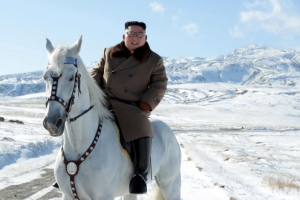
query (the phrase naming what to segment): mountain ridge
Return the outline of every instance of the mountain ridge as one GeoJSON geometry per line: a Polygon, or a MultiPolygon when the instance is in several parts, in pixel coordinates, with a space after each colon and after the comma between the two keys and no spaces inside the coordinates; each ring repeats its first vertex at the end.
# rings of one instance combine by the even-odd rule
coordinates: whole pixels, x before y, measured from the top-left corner
{"type": "MultiPolygon", "coordinates": [[[[164,57],[164,64],[166,68],[168,79],[168,84],[201,83],[220,82],[238,84],[262,85],[270,87],[281,86],[293,87],[300,84],[299,80],[300,74],[300,52],[293,49],[278,49],[262,45],[250,45],[241,47],[228,54],[209,58],[193,57],[182,57],[178,58],[164,57]]],[[[43,70],[38,71],[6,75],[0,76],[0,96],[11,96],[13,97],[42,92],[45,92],[45,84],[42,78],[43,70]]],[[[86,64],[88,72],[95,66],[97,62],[91,62],[86,64]]]]}

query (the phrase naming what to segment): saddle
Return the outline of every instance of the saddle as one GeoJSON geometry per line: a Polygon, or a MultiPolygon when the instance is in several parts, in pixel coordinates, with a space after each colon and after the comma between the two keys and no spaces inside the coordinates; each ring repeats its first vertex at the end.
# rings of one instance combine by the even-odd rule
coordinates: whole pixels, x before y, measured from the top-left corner
{"type": "Polygon", "coordinates": [[[130,157],[131,161],[134,162],[135,158],[135,154],[132,142],[126,142],[123,135],[120,127],[118,123],[116,117],[115,119],[115,123],[114,123],[116,131],[116,133],[118,137],[121,148],[124,154],[126,154],[126,156],[130,157]]]}

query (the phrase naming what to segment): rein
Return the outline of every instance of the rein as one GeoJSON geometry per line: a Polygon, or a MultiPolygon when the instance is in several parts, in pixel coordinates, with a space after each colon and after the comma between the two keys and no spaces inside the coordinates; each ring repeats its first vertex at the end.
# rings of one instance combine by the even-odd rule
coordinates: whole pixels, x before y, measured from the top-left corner
{"type": "MultiPolygon", "coordinates": [[[[57,93],[57,87],[59,79],[62,75],[61,73],[60,76],[56,77],[50,75],[53,80],[52,85],[52,87],[51,96],[47,98],[46,102],[45,103],[47,108],[49,101],[56,101],[60,103],[60,104],[64,106],[68,114],[71,110],[72,106],[74,103],[75,96],[77,84],[78,82],[78,97],[80,92],[81,94],[80,84],[80,80],[81,76],[82,75],[78,74],[78,64],[77,59],[70,57],[66,57],[65,60],[64,64],[73,64],[77,69],[77,71],[75,75],[75,81],[74,83],[73,92],[70,98],[68,103],[66,102],[61,98],[56,95],[57,93]]],[[[77,120],[80,117],[85,114],[93,108],[93,106],[89,106],[91,107],[89,108],[82,113],[75,117],[69,119],[69,122],[73,122],[77,120]]]]}
{"type": "Polygon", "coordinates": [[[77,119],[85,114],[91,110],[94,106],[93,105],[91,106],[86,110],[77,116],[73,118],[70,118],[69,121],[72,122],[76,121],[77,119]]]}
{"type": "Polygon", "coordinates": [[[91,144],[82,156],[76,161],[67,161],[64,155],[63,145],[61,148],[63,160],[64,163],[66,168],[66,171],[70,178],[70,184],[73,195],[75,199],[76,200],[80,200],[76,189],[75,181],[75,177],[78,173],[80,164],[89,156],[95,147],[99,139],[101,132],[102,128],[102,124],[99,122],[98,128],[96,132],[95,136],[91,144]]]}

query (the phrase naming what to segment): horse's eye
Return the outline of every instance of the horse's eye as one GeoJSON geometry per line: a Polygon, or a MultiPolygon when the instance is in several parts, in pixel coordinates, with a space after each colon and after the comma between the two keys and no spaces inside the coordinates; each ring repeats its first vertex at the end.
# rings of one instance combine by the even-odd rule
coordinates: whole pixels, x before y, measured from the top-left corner
{"type": "Polygon", "coordinates": [[[69,81],[73,81],[74,80],[74,76],[72,76],[69,80],[69,81]]]}

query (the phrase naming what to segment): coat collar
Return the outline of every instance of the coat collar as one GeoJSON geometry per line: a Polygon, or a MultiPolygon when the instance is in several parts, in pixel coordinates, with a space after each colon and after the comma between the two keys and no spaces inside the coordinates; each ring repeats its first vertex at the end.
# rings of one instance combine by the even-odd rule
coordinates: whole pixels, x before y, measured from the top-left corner
{"type": "Polygon", "coordinates": [[[152,52],[147,42],[142,46],[136,49],[131,52],[128,50],[124,43],[124,41],[122,41],[122,42],[113,47],[112,52],[111,50],[110,56],[114,58],[122,57],[126,57],[127,58],[131,56],[132,56],[140,62],[145,62],[148,57],[151,53],[152,52]]]}

